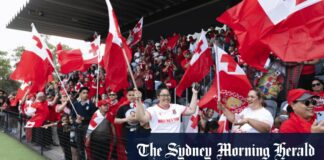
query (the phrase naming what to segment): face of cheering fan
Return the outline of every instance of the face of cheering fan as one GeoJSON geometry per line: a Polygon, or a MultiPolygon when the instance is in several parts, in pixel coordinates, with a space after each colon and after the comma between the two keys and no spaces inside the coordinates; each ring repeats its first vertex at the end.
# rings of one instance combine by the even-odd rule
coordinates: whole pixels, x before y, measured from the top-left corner
{"type": "Polygon", "coordinates": [[[134,91],[128,91],[126,96],[129,101],[131,102],[135,102],[135,98],[134,91]]]}
{"type": "Polygon", "coordinates": [[[259,97],[258,96],[256,91],[254,90],[250,90],[248,94],[247,101],[249,105],[254,105],[261,104],[261,98],[259,97]]]}
{"type": "Polygon", "coordinates": [[[168,90],[169,89],[162,89],[158,96],[159,103],[162,105],[169,105],[171,101],[171,96],[168,90]]]}
{"type": "Polygon", "coordinates": [[[108,112],[109,105],[107,104],[105,104],[100,107],[100,111],[104,113],[108,112]]]}
{"type": "Polygon", "coordinates": [[[313,117],[315,113],[314,112],[314,106],[316,105],[316,101],[314,99],[310,98],[304,101],[296,101],[292,103],[294,104],[291,104],[292,110],[293,108],[294,113],[303,118],[307,120],[308,120],[313,117]]]}
{"type": "Polygon", "coordinates": [[[315,92],[322,92],[323,91],[323,87],[324,87],[322,83],[321,82],[317,80],[313,80],[312,83],[312,91],[315,92]]]}

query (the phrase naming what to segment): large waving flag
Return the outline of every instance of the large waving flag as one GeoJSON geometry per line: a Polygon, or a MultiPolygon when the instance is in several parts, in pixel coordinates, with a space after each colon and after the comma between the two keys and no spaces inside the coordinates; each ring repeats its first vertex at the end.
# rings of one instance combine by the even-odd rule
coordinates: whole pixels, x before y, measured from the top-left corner
{"type": "Polygon", "coordinates": [[[321,0],[244,0],[244,1],[223,13],[217,20],[227,25],[232,28],[237,36],[240,45],[239,50],[243,60],[249,64],[257,68],[262,69],[265,62],[269,55],[269,52],[272,51],[284,61],[292,61],[297,62],[324,57],[323,51],[324,47],[324,30],[321,29],[324,27],[324,2],[321,0]]]}
{"type": "Polygon", "coordinates": [[[128,47],[133,47],[135,45],[141,40],[142,36],[143,20],[143,16],[131,31],[129,37],[127,39],[127,44],[130,46],[128,47]]]}
{"type": "MultiPolygon", "coordinates": [[[[234,60],[232,57],[219,47],[214,46],[215,52],[216,50],[217,70],[218,74],[215,75],[220,77],[219,78],[215,77],[212,85],[209,90],[199,102],[198,105],[204,108],[211,108],[218,112],[219,112],[217,106],[219,96],[221,97],[220,101],[234,113],[238,113],[242,111],[247,105],[246,97],[249,91],[252,87],[245,73],[234,60]],[[239,87],[234,85],[232,84],[239,84],[239,87]]],[[[224,115],[222,115],[218,123],[219,127],[217,131],[220,133],[225,133],[229,131],[229,126],[228,128],[229,123],[224,115]]]]}
{"type": "Polygon", "coordinates": [[[112,91],[118,91],[122,89],[126,89],[128,86],[128,76],[127,71],[128,65],[127,67],[126,57],[129,63],[130,62],[132,57],[131,51],[129,47],[127,46],[126,41],[124,37],[122,37],[119,27],[117,19],[110,2],[109,0],[106,0],[107,5],[108,9],[109,21],[109,32],[106,41],[105,54],[104,52],[103,61],[104,68],[106,71],[106,76],[105,80],[106,82],[109,86],[112,91]]]}
{"type": "Polygon", "coordinates": [[[31,87],[33,91],[43,90],[47,82],[49,77],[52,76],[52,72],[54,71],[54,67],[52,59],[52,55],[46,44],[40,36],[36,29],[34,25],[32,23],[32,38],[31,36],[32,41],[26,48],[24,52],[22,54],[21,59],[13,73],[11,74],[10,78],[14,80],[26,82],[30,83],[33,85],[31,87]]]}
{"type": "Polygon", "coordinates": [[[86,44],[78,49],[70,50],[59,50],[57,51],[58,57],[58,62],[60,65],[60,71],[61,73],[66,74],[75,71],[79,71],[83,72],[87,70],[92,64],[97,64],[98,62],[99,51],[100,43],[100,36],[97,36],[95,40],[91,42],[86,42],[86,44]]]}
{"type": "Polygon", "coordinates": [[[192,83],[201,81],[209,72],[211,67],[213,63],[213,61],[211,57],[211,48],[209,48],[207,40],[205,36],[205,32],[203,30],[199,39],[197,42],[196,48],[194,53],[189,63],[189,66],[186,70],[176,89],[176,92],[177,96],[181,96],[184,90],[192,85],[192,83]]]}
{"type": "MultiPolygon", "coordinates": [[[[218,61],[220,61],[216,64],[219,68],[219,82],[221,101],[224,104],[232,111],[238,113],[242,110],[247,106],[246,97],[249,91],[252,87],[245,73],[234,60],[232,57],[223,50],[221,48],[217,47],[218,50],[216,52],[218,56],[218,61]],[[238,84],[239,86],[232,84],[238,84]]],[[[218,89],[217,77],[215,77],[212,85],[209,90],[199,102],[198,106],[202,108],[211,108],[217,111],[218,89]]]]}

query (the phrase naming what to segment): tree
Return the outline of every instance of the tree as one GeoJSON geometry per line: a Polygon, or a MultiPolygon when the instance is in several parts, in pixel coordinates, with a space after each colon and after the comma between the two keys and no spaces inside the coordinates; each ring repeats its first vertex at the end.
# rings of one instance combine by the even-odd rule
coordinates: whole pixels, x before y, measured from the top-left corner
{"type": "Polygon", "coordinates": [[[9,77],[12,72],[10,62],[10,55],[9,57],[8,52],[2,51],[0,51],[0,89],[2,89],[8,92],[9,93],[16,91],[18,88],[18,83],[9,79],[9,77]]]}
{"type": "Polygon", "coordinates": [[[16,67],[17,64],[20,59],[22,54],[25,49],[25,47],[23,46],[18,46],[17,48],[13,50],[15,52],[12,54],[11,55],[12,64],[14,64],[13,67],[16,67]]]}
{"type": "Polygon", "coordinates": [[[7,58],[8,57],[8,53],[4,51],[0,51],[0,80],[3,80],[8,79],[9,76],[11,72],[10,60],[11,59],[7,58]]]}

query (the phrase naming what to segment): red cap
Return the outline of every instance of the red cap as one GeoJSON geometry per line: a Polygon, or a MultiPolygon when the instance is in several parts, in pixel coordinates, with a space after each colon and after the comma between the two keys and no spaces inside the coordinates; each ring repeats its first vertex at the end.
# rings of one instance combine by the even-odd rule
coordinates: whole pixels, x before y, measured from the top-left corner
{"type": "Polygon", "coordinates": [[[98,102],[98,107],[101,107],[103,105],[111,105],[111,101],[109,100],[102,100],[98,102]]]}
{"type": "Polygon", "coordinates": [[[292,104],[295,101],[303,101],[315,96],[308,91],[303,89],[293,89],[289,91],[287,98],[288,104],[292,104]]]}

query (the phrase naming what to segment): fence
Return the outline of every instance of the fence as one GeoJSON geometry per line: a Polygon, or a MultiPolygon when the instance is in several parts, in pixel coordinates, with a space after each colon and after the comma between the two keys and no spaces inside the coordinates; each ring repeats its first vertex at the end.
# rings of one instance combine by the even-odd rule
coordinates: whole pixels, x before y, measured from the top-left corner
{"type": "MultiPolygon", "coordinates": [[[[23,144],[49,159],[61,160],[66,159],[64,160],[75,159],[86,159],[86,151],[87,155],[91,155],[92,159],[96,160],[99,159],[107,159],[107,156],[110,155],[111,159],[117,159],[118,156],[126,156],[122,145],[121,144],[125,143],[124,139],[118,138],[112,134],[112,131],[105,130],[97,132],[91,133],[91,140],[89,144],[91,147],[86,148],[84,143],[81,148],[78,143],[74,143],[71,137],[79,135],[83,132],[87,130],[87,126],[77,127],[73,129],[73,127],[56,127],[59,125],[55,125],[47,128],[37,128],[29,129],[25,128],[26,123],[28,118],[16,112],[4,110],[5,111],[0,112],[0,130],[1,130],[23,144]],[[80,147],[82,153],[76,148],[80,147]],[[107,154],[109,152],[112,154],[107,154]]],[[[108,121],[106,124],[111,125],[108,121]]],[[[86,143],[87,141],[79,140],[86,143]]],[[[78,137],[74,140],[78,141],[78,137]]]]}

